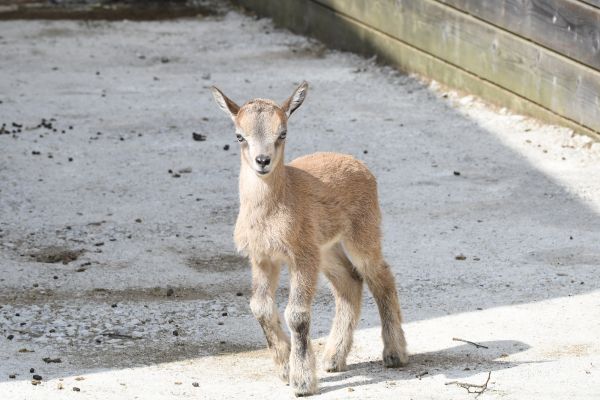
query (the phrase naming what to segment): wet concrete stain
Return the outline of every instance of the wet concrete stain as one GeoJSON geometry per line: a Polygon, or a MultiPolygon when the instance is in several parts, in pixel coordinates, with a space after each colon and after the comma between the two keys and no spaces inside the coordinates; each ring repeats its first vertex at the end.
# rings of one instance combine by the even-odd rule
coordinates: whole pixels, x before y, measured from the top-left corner
{"type": "Polygon", "coordinates": [[[65,265],[77,260],[85,251],[81,249],[75,250],[70,249],[66,247],[60,246],[51,246],[29,254],[29,256],[35,261],[41,263],[61,263],[65,265]]]}
{"type": "Polygon", "coordinates": [[[246,258],[236,254],[218,254],[220,255],[208,256],[193,256],[187,259],[186,264],[191,268],[199,272],[226,272],[237,271],[249,268],[249,263],[246,258]]]}

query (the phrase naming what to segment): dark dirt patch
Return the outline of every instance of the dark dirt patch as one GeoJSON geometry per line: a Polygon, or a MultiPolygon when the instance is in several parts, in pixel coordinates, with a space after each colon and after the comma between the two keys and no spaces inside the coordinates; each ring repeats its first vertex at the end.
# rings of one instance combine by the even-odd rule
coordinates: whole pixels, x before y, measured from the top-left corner
{"type": "Polygon", "coordinates": [[[212,340],[205,342],[179,342],[175,344],[171,343],[167,345],[155,342],[139,341],[134,346],[122,349],[106,348],[100,348],[76,349],[69,357],[71,364],[83,368],[126,368],[144,366],[192,359],[199,357],[214,356],[249,352],[263,349],[265,345],[254,343],[216,343],[212,340]]]}
{"type": "Polygon", "coordinates": [[[209,256],[211,257],[194,256],[189,258],[186,263],[189,267],[199,272],[220,272],[237,271],[248,267],[248,262],[246,258],[236,254],[219,254],[221,255],[209,256]]]}
{"type": "Polygon", "coordinates": [[[214,298],[217,294],[223,295],[228,293],[232,295],[239,289],[230,285],[218,285],[214,284],[207,288],[196,287],[194,288],[176,288],[171,296],[167,296],[168,288],[157,287],[153,288],[114,289],[98,288],[82,291],[75,293],[68,291],[59,291],[48,289],[38,289],[38,288],[26,290],[21,289],[9,290],[4,290],[0,295],[0,303],[27,304],[45,303],[65,301],[72,301],[75,299],[84,299],[90,301],[94,301],[111,304],[117,304],[125,302],[179,301],[186,300],[205,300],[214,298]]]}
{"type": "Polygon", "coordinates": [[[17,19],[74,19],[97,20],[161,20],[188,17],[207,16],[220,16],[227,12],[231,7],[229,3],[221,0],[200,1],[178,0],[159,1],[131,0],[73,0],[61,1],[59,5],[54,2],[45,2],[34,0],[22,0],[21,2],[26,4],[19,4],[0,10],[0,20],[17,19]]]}
{"type": "Polygon", "coordinates": [[[597,250],[584,247],[569,247],[567,248],[561,248],[557,249],[543,250],[532,252],[528,255],[528,258],[555,266],[566,266],[589,265],[593,266],[600,265],[600,254],[597,250]]]}
{"type": "Polygon", "coordinates": [[[303,43],[293,44],[288,46],[289,51],[293,53],[295,57],[302,58],[316,58],[320,59],[325,57],[328,50],[326,46],[319,42],[311,40],[307,43],[303,43]]]}
{"type": "Polygon", "coordinates": [[[37,262],[44,263],[58,263],[67,264],[78,259],[86,250],[73,250],[65,247],[59,246],[50,246],[29,255],[37,262]]]}

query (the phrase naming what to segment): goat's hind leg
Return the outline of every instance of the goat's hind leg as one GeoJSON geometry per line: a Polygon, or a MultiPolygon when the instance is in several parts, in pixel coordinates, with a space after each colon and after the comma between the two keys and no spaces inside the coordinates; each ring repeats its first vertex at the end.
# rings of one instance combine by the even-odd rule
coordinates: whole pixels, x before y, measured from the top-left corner
{"type": "Polygon", "coordinates": [[[346,359],[352,345],[354,331],[359,317],[362,300],[362,279],[346,255],[341,245],[337,244],[322,254],[322,269],[325,275],[331,283],[335,299],[336,308],[335,315],[325,349],[323,359],[324,367],[327,372],[337,372],[347,370],[346,359]]]}
{"type": "Polygon", "coordinates": [[[382,336],[384,344],[383,357],[384,366],[391,368],[395,368],[405,365],[408,361],[408,355],[406,349],[406,342],[402,326],[402,319],[399,301],[394,278],[389,266],[383,259],[381,261],[371,266],[367,279],[368,285],[377,303],[382,323],[382,336]]]}
{"type": "Polygon", "coordinates": [[[402,326],[401,310],[394,277],[389,266],[381,255],[380,244],[367,237],[362,237],[361,240],[350,241],[344,243],[354,264],[365,280],[377,303],[382,325],[382,337],[384,345],[383,356],[383,362],[386,367],[399,367],[408,363],[408,355],[406,349],[406,342],[402,326]]]}
{"type": "Polygon", "coordinates": [[[275,294],[279,279],[280,265],[264,259],[262,260],[251,260],[252,266],[252,284],[253,294],[250,303],[250,307],[254,315],[258,321],[266,337],[268,348],[270,349],[280,377],[284,382],[288,383],[289,379],[289,364],[290,344],[289,339],[282,329],[280,321],[279,314],[275,300],[275,294]]]}

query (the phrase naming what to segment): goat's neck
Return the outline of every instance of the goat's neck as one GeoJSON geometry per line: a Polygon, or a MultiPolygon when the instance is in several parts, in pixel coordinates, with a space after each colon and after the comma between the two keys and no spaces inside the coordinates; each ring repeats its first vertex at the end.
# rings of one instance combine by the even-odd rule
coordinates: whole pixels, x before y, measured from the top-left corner
{"type": "Polygon", "coordinates": [[[274,166],[272,171],[267,176],[263,177],[258,176],[254,170],[243,161],[241,166],[240,173],[239,187],[240,195],[240,208],[251,211],[253,214],[261,211],[267,214],[283,202],[285,198],[286,178],[286,169],[282,160],[278,160],[280,161],[274,166]]]}

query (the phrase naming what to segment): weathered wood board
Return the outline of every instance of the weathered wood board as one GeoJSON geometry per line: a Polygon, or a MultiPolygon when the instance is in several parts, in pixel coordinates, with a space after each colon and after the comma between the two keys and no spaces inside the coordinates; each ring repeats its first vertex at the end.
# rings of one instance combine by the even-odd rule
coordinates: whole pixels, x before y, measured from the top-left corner
{"type": "Polygon", "coordinates": [[[577,1],[582,2],[587,4],[595,6],[595,7],[600,8],[600,0],[574,0],[577,1]]]}
{"type": "Polygon", "coordinates": [[[264,0],[240,0],[243,4],[263,15],[271,16],[278,23],[295,31],[315,36],[326,43],[342,49],[367,54],[378,54],[380,58],[405,70],[417,72],[451,86],[480,96],[494,103],[556,123],[560,123],[585,133],[600,132],[600,72],[451,7],[434,0],[383,0],[368,2],[356,0],[302,0],[286,1],[264,0]]]}
{"type": "Polygon", "coordinates": [[[543,46],[596,69],[600,71],[600,9],[588,5],[579,1],[567,0],[482,0],[478,1],[468,0],[437,0],[492,24],[535,42],[543,46]]]}

